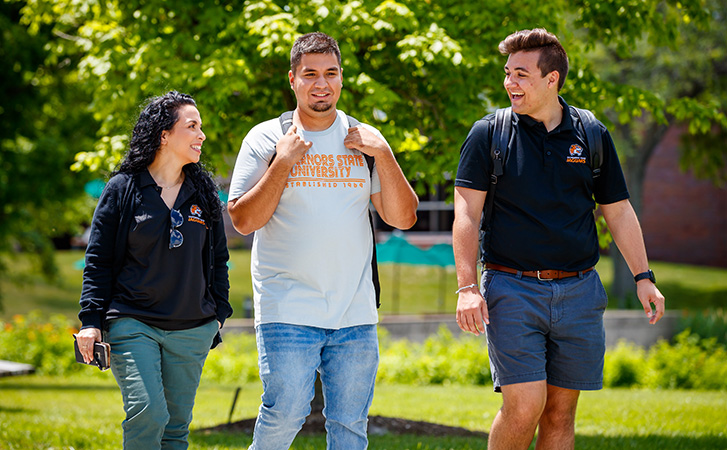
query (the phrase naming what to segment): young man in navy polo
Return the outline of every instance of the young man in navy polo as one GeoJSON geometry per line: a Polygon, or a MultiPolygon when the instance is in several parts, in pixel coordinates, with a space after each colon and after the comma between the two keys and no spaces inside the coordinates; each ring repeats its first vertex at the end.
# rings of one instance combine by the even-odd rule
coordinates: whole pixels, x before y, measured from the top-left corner
{"type": "Polygon", "coordinates": [[[492,425],[487,448],[527,449],[538,428],[537,448],[573,448],[575,414],[580,391],[602,389],[605,342],[603,315],[607,302],[606,293],[594,268],[599,256],[594,211],[596,201],[637,283],[637,294],[650,324],[658,322],[664,314],[664,298],[657,288],[649,265],[640,225],[631,204],[614,145],[606,128],[598,121],[602,148],[600,175],[594,178],[586,135],[578,113],[558,95],[568,72],[568,56],[556,36],[543,29],[517,31],[500,43],[499,51],[507,56],[504,85],[512,104],[512,133],[506,153],[503,175],[499,177],[492,212],[483,240],[478,244],[481,217],[490,185],[493,162],[490,151],[492,139],[499,139],[494,130],[495,113],[475,123],[463,145],[455,186],[455,215],[453,237],[458,283],[457,321],[461,329],[477,335],[486,331],[495,390],[503,393],[503,405],[492,425]],[[477,263],[478,249],[485,269],[478,286],[477,263]]]}

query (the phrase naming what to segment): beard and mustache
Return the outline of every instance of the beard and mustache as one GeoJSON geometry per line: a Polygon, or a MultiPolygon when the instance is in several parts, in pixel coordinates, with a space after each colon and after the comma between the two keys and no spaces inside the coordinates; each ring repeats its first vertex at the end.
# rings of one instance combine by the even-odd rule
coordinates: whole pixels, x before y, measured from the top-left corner
{"type": "Polygon", "coordinates": [[[313,103],[309,104],[310,109],[317,112],[324,112],[330,110],[332,107],[332,103],[313,103]]]}

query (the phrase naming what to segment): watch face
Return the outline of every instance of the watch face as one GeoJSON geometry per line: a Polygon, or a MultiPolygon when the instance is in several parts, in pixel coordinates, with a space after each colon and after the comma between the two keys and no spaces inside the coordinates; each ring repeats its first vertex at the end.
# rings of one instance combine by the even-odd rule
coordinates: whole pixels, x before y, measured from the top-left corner
{"type": "Polygon", "coordinates": [[[644,279],[649,279],[652,283],[656,284],[656,282],[654,274],[652,270],[647,270],[649,271],[638,274],[634,277],[635,281],[637,282],[644,279]]]}

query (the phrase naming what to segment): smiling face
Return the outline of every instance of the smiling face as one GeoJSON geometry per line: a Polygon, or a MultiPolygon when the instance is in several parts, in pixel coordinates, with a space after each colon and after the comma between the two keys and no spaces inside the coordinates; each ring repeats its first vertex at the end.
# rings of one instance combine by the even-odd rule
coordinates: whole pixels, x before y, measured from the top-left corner
{"type": "Polygon", "coordinates": [[[201,118],[199,112],[195,106],[191,105],[183,105],[177,110],[178,118],[171,130],[163,131],[161,140],[162,148],[168,155],[180,161],[182,165],[199,162],[202,144],[206,137],[201,128],[202,124],[201,118]]]}
{"type": "Polygon", "coordinates": [[[558,83],[559,75],[557,71],[553,71],[543,76],[538,65],[540,51],[521,51],[509,55],[505,68],[504,86],[508,93],[514,112],[524,115],[528,115],[538,120],[542,119],[554,105],[558,107],[558,83]]]}
{"type": "Polygon", "coordinates": [[[336,56],[330,53],[307,53],[302,56],[295,73],[289,71],[289,81],[297,100],[297,107],[299,114],[318,120],[331,117],[335,120],[335,108],[341,93],[342,85],[342,72],[336,56]]]}

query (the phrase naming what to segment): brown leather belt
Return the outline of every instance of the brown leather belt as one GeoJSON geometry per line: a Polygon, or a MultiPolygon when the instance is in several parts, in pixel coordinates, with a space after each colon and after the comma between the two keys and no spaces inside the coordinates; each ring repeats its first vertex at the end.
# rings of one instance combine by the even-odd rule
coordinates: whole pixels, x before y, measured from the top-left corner
{"type": "Polygon", "coordinates": [[[594,269],[593,267],[580,271],[571,272],[558,270],[521,271],[494,263],[486,263],[485,268],[488,270],[495,270],[513,274],[521,273],[524,276],[531,277],[546,281],[549,280],[555,280],[577,276],[580,274],[584,274],[594,269]]]}

